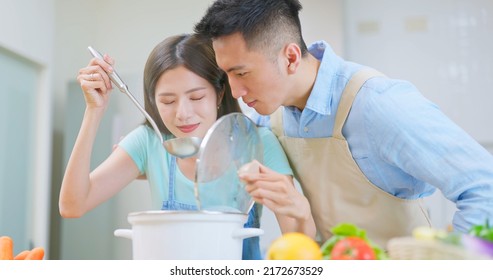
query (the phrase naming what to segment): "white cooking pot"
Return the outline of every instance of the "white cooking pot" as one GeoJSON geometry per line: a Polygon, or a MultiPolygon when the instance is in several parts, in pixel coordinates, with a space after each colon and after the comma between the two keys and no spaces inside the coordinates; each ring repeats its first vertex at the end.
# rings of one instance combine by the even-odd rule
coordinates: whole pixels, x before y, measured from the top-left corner
{"type": "Polygon", "coordinates": [[[115,236],[132,239],[133,259],[159,259],[182,260],[186,259],[203,260],[215,260],[226,259],[230,260],[241,259],[243,239],[263,235],[263,230],[256,228],[242,228],[248,217],[245,213],[230,213],[211,211],[147,211],[128,214],[128,220],[133,229],[118,229],[114,232],[115,236]]]}

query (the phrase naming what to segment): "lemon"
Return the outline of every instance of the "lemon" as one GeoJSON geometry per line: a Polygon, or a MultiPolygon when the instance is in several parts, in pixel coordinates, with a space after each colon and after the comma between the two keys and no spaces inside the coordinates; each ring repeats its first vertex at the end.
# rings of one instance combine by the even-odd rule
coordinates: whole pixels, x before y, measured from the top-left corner
{"type": "Polygon", "coordinates": [[[270,260],[318,260],[322,259],[322,254],[321,250],[319,246],[313,239],[306,235],[301,233],[293,232],[284,234],[272,242],[267,252],[266,258],[270,260]]]}

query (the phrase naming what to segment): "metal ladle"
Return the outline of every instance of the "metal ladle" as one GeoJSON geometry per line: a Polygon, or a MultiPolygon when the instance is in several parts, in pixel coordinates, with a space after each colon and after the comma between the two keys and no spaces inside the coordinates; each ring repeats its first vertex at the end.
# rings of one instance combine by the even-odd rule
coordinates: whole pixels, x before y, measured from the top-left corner
{"type": "MultiPolygon", "coordinates": [[[[113,72],[108,74],[111,80],[117,87],[122,93],[126,94],[141,112],[149,122],[153,128],[159,139],[161,143],[168,152],[173,155],[180,158],[184,158],[192,156],[196,154],[199,150],[202,138],[196,137],[189,137],[175,138],[164,141],[161,133],[155,122],[151,117],[139,103],[136,99],[130,92],[127,85],[123,81],[114,69],[113,72]]],[[[90,45],[88,48],[93,57],[101,59],[104,59],[102,55],[92,47],[90,45]]]]}

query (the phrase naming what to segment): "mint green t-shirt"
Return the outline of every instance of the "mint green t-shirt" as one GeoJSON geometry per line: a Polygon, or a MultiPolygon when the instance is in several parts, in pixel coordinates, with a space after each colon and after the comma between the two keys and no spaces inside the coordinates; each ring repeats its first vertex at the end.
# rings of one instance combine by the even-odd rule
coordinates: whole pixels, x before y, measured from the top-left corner
{"type": "MultiPolygon", "coordinates": [[[[141,125],[129,133],[119,144],[131,157],[142,174],[145,174],[150,186],[153,208],[160,209],[163,201],[168,200],[169,193],[168,184],[169,184],[170,164],[172,156],[164,149],[154,131],[149,126],[141,125]]],[[[263,159],[263,164],[269,168],[281,174],[289,175],[293,174],[285,154],[275,135],[267,128],[259,126],[258,131],[264,148],[263,159]]],[[[194,182],[184,176],[177,166],[175,181],[175,200],[181,203],[195,205],[196,203],[194,192],[194,182]]],[[[164,135],[165,140],[169,139],[173,136],[168,136],[164,135]]],[[[214,199],[215,195],[211,195],[210,199],[214,199]]],[[[202,200],[207,198],[201,195],[202,200]]]]}

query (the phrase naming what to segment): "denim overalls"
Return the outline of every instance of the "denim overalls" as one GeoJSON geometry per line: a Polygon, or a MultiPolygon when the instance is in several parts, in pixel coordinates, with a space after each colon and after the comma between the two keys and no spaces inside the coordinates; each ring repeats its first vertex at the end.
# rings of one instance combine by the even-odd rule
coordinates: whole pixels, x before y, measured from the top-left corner
{"type": "MultiPolygon", "coordinates": [[[[176,163],[176,157],[172,156],[170,157],[169,172],[170,170],[169,179],[169,185],[168,200],[162,202],[162,210],[188,210],[193,211],[198,209],[196,205],[181,203],[175,200],[175,181],[177,164],[176,163]]],[[[243,244],[242,257],[243,260],[258,260],[262,259],[261,257],[259,241],[259,237],[257,236],[255,237],[247,238],[243,240],[243,244]]],[[[245,228],[260,228],[259,210],[258,204],[255,204],[249,213],[247,223],[243,224],[245,228]]]]}

